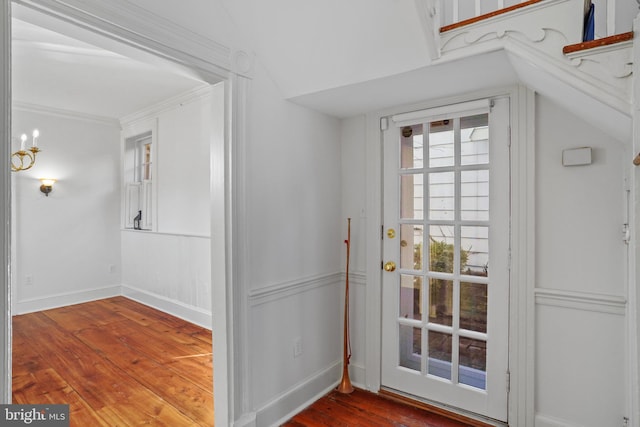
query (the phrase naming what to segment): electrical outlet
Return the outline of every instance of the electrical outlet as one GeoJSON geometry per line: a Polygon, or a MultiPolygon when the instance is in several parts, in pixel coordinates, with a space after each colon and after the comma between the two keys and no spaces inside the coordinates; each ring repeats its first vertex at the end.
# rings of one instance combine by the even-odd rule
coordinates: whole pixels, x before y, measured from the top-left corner
{"type": "Polygon", "coordinates": [[[302,348],[302,342],[301,337],[297,337],[294,339],[293,346],[293,352],[294,358],[295,358],[299,357],[302,353],[303,349],[302,348]]]}
{"type": "Polygon", "coordinates": [[[25,286],[32,286],[34,281],[33,280],[33,276],[31,275],[25,275],[25,280],[24,282],[25,286]]]}

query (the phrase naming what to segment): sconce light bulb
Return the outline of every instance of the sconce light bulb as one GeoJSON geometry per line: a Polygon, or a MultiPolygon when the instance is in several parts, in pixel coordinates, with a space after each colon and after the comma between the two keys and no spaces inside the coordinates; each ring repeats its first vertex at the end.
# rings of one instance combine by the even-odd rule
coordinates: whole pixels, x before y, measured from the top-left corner
{"type": "Polygon", "coordinates": [[[39,137],[39,131],[38,129],[34,129],[32,135],[35,138],[39,137]]]}
{"type": "Polygon", "coordinates": [[[27,140],[27,136],[26,134],[22,134],[20,140],[21,138],[21,142],[25,142],[27,140]]]}

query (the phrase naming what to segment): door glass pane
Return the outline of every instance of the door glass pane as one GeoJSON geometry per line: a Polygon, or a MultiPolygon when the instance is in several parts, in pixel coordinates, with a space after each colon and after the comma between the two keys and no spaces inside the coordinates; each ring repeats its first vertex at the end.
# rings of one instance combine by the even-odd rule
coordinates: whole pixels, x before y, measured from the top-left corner
{"type": "Polygon", "coordinates": [[[418,271],[422,269],[423,239],[424,229],[423,225],[404,224],[400,228],[400,268],[418,271]]]}
{"type": "Polygon", "coordinates": [[[454,120],[447,119],[430,123],[429,144],[429,167],[433,167],[454,166],[454,133],[453,126],[454,120]]]}
{"type": "Polygon", "coordinates": [[[423,213],[424,207],[423,202],[424,198],[423,193],[423,174],[410,174],[408,175],[402,175],[400,185],[400,214],[402,219],[423,219],[423,213]]]}
{"type": "Polygon", "coordinates": [[[473,221],[489,221],[489,170],[483,169],[484,170],[461,171],[461,219],[473,221]]]}
{"type": "Polygon", "coordinates": [[[421,320],[422,318],[421,298],[422,292],[422,276],[407,275],[403,274],[400,277],[400,304],[399,311],[402,318],[421,320]]]}
{"type": "Polygon", "coordinates": [[[461,273],[468,275],[480,276],[487,277],[489,266],[489,228],[486,226],[461,226],[461,246],[460,250],[461,268],[461,273]]]}
{"type": "Polygon", "coordinates": [[[461,165],[489,164],[489,138],[488,113],[474,116],[464,117],[460,119],[461,129],[461,165]]]}
{"type": "Polygon", "coordinates": [[[486,342],[475,339],[460,337],[459,342],[459,360],[458,382],[481,389],[486,389],[486,342]]]}
{"type": "Polygon", "coordinates": [[[400,155],[401,161],[401,168],[405,169],[418,168],[423,168],[423,136],[422,125],[415,125],[413,126],[406,126],[401,129],[401,151],[400,155]]]}
{"type": "Polygon", "coordinates": [[[434,220],[449,220],[451,221],[455,219],[455,176],[454,172],[441,172],[439,173],[431,173],[428,175],[429,185],[429,219],[434,220]]]}
{"type": "Polygon", "coordinates": [[[460,328],[485,333],[487,332],[487,284],[463,282],[460,283],[460,328]]]}
{"type": "Polygon", "coordinates": [[[448,326],[452,326],[453,302],[453,282],[448,280],[429,278],[429,322],[448,326]]]}
{"type": "Polygon", "coordinates": [[[454,226],[435,225],[429,226],[429,271],[440,272],[453,273],[454,263],[454,226]]]}
{"type": "Polygon", "coordinates": [[[428,331],[429,354],[428,357],[428,374],[451,380],[452,343],[452,336],[449,334],[432,331],[428,331]]]}
{"type": "Polygon", "coordinates": [[[399,325],[399,352],[400,350],[399,365],[400,366],[421,372],[422,346],[421,342],[422,336],[421,330],[420,328],[403,325],[399,325]]]}

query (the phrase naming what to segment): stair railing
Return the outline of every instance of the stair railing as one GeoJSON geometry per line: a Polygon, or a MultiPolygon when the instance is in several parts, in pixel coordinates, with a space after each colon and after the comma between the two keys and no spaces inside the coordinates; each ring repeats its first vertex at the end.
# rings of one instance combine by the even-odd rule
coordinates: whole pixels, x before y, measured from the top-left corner
{"type": "MultiPolygon", "coordinates": [[[[435,23],[439,27],[452,24],[521,3],[527,2],[529,0],[437,0],[427,3],[438,3],[439,21],[435,23]]],[[[633,20],[637,13],[637,5],[634,13],[628,13],[630,9],[629,3],[633,3],[633,0],[585,0],[586,6],[591,2],[595,4],[596,38],[606,37],[631,30],[633,20]]],[[[640,0],[636,0],[639,4],[640,0]]]]}

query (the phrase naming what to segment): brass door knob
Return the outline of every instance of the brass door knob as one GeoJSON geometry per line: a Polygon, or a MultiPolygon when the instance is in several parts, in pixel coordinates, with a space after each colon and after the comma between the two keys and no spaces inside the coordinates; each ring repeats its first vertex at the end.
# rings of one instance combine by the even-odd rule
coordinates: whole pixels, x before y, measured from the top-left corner
{"type": "Polygon", "coordinates": [[[384,270],[388,272],[392,272],[395,271],[396,267],[396,266],[395,262],[391,261],[389,261],[384,264],[384,270]]]}

